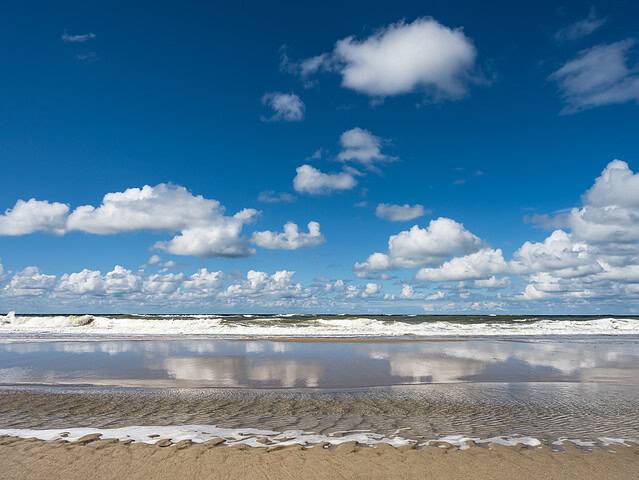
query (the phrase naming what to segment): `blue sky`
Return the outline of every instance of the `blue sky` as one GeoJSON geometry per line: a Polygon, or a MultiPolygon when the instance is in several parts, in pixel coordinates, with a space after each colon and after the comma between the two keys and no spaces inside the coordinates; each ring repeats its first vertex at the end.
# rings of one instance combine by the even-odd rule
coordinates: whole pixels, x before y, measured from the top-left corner
{"type": "Polygon", "coordinates": [[[0,89],[0,154],[3,178],[0,205],[0,310],[44,311],[83,310],[458,312],[511,313],[636,312],[639,307],[639,238],[634,225],[639,216],[637,117],[639,96],[637,5],[622,1],[597,4],[537,2],[526,5],[498,2],[478,8],[474,2],[323,3],[312,7],[295,2],[225,4],[142,2],[103,5],[91,2],[11,2],[6,5],[0,47],[5,66],[0,89]],[[101,207],[104,195],[147,186],[151,200],[101,207]],[[418,225],[401,246],[389,249],[389,239],[418,225]],[[293,222],[308,235],[286,236],[284,223],[293,222]],[[99,209],[79,219],[75,209],[86,204],[99,209]],[[209,284],[190,278],[203,267],[209,284]],[[316,234],[308,234],[308,222],[318,222],[316,234]],[[16,201],[38,200],[22,210],[16,201]],[[414,207],[379,209],[379,204],[414,207]],[[386,210],[405,219],[392,222],[386,210]]]}

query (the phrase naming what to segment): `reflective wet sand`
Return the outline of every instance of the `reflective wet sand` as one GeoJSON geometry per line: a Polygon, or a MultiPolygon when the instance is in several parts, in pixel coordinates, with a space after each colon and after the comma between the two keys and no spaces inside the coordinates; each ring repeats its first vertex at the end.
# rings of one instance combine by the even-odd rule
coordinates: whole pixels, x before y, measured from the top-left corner
{"type": "Polygon", "coordinates": [[[639,384],[639,337],[589,337],[585,338],[473,339],[388,342],[328,342],[200,339],[180,340],[137,340],[30,342],[0,343],[0,384],[86,384],[121,386],[247,388],[354,388],[417,384],[472,382],[559,382],[639,384]]]}
{"type": "Polygon", "coordinates": [[[391,436],[399,430],[405,438],[433,438],[457,434],[485,438],[503,435],[525,435],[551,441],[564,437],[588,440],[602,437],[639,438],[639,338],[601,337],[597,338],[499,339],[393,342],[310,342],[205,340],[0,343],[0,428],[58,428],[81,426],[111,428],[132,425],[164,425],[197,424],[237,428],[256,427],[277,430],[305,430],[324,434],[345,430],[368,430],[391,436]]]}

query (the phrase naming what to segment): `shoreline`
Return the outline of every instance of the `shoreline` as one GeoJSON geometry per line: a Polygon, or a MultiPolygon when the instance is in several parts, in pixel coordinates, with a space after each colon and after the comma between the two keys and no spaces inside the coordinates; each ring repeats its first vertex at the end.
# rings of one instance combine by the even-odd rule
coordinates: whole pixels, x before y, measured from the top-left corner
{"type": "Polygon", "coordinates": [[[546,447],[472,447],[463,451],[455,448],[429,447],[416,449],[408,447],[395,448],[390,446],[361,447],[352,441],[328,448],[321,446],[306,448],[299,445],[282,446],[278,448],[222,447],[215,441],[199,444],[183,441],[164,446],[86,438],[82,442],[71,443],[62,441],[46,442],[41,440],[0,437],[0,479],[50,479],[53,471],[57,478],[76,479],[92,478],[103,479],[152,479],[156,480],[222,478],[261,480],[280,478],[302,478],[309,480],[344,478],[361,479],[416,478],[498,480],[515,478],[612,479],[628,479],[639,471],[639,446],[617,446],[585,452],[569,445],[561,453],[546,447]]]}

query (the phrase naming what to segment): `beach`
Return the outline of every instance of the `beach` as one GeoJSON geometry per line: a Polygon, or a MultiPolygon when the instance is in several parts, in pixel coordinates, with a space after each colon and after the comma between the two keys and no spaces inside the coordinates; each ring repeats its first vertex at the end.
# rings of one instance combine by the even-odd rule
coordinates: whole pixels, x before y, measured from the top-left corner
{"type": "Polygon", "coordinates": [[[212,444],[192,445],[185,443],[167,447],[141,444],[126,444],[106,441],[95,441],[85,445],[46,442],[2,437],[0,441],[1,479],[51,479],[53,474],[55,478],[78,479],[92,478],[109,479],[148,479],[167,480],[174,479],[243,478],[257,480],[299,478],[314,480],[343,478],[354,479],[418,478],[425,479],[510,479],[514,478],[565,479],[634,479],[639,469],[639,447],[623,447],[586,453],[570,448],[564,452],[554,452],[548,449],[517,449],[510,447],[495,447],[488,449],[477,447],[462,451],[433,447],[418,450],[389,447],[359,447],[350,443],[329,449],[318,446],[307,450],[299,446],[275,450],[216,446],[212,444]]]}
{"type": "Polygon", "coordinates": [[[312,317],[170,318],[119,318],[96,321],[59,316],[38,323],[35,317],[13,320],[0,327],[0,478],[50,478],[51,470],[66,478],[176,478],[186,473],[190,478],[527,478],[633,478],[639,471],[639,341],[636,319],[569,318],[551,328],[563,333],[529,334],[547,329],[548,319],[444,319],[332,318],[321,322],[312,317]],[[476,328],[504,332],[500,335],[475,335],[476,328]],[[352,335],[364,329],[373,325],[374,335],[352,335]],[[224,328],[224,334],[210,335],[211,328],[224,328]],[[423,335],[405,334],[406,329],[419,330],[423,335]],[[122,334],[127,321],[134,333],[122,334]],[[624,333],[613,334],[616,324],[624,333]],[[383,325],[389,334],[379,335],[383,325]]]}

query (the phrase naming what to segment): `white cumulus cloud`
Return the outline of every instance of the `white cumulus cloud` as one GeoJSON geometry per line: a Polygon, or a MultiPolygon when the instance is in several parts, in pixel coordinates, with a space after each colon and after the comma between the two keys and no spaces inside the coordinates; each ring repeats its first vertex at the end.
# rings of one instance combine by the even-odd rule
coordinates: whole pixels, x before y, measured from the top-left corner
{"type": "Polygon", "coordinates": [[[367,261],[355,263],[355,271],[360,275],[384,271],[392,268],[403,267],[411,267],[438,264],[458,254],[468,253],[477,251],[483,246],[483,242],[476,236],[464,228],[462,224],[448,218],[441,217],[430,222],[427,228],[422,228],[416,225],[409,229],[389,237],[387,253],[377,252],[369,256],[367,261]]]}
{"type": "Polygon", "coordinates": [[[287,222],[283,228],[283,232],[264,231],[254,232],[252,238],[252,242],[263,248],[272,249],[295,250],[303,247],[316,246],[322,244],[325,240],[320,231],[320,223],[312,221],[307,224],[308,233],[300,232],[298,225],[292,222],[287,222]]]}
{"type": "Polygon", "coordinates": [[[14,236],[23,235],[39,232],[45,232],[59,234],[65,233],[65,226],[69,208],[67,205],[55,202],[41,201],[34,199],[27,200],[29,201],[18,200],[13,208],[6,210],[4,214],[0,216],[0,235],[14,236]]]}
{"type": "Polygon", "coordinates": [[[32,199],[28,201],[18,200],[14,207],[0,216],[0,235],[24,235],[36,232],[47,232],[59,234],[77,231],[100,235],[116,234],[143,230],[159,232],[179,232],[172,240],[158,242],[155,247],[179,255],[216,256],[240,256],[249,255],[254,251],[248,247],[248,239],[241,234],[243,226],[253,221],[259,212],[253,209],[245,209],[231,216],[225,215],[225,209],[218,201],[193,194],[184,187],[170,184],[160,184],[155,186],[146,185],[141,188],[132,188],[104,195],[102,202],[99,206],[83,205],[71,211],[67,205],[32,199]]]}
{"type": "Polygon", "coordinates": [[[430,18],[420,18],[410,23],[402,21],[390,25],[361,40],[351,36],[338,41],[332,53],[319,55],[301,62],[300,74],[305,77],[321,70],[335,71],[342,75],[342,86],[375,97],[393,96],[421,90],[435,97],[459,97],[466,93],[467,85],[477,54],[474,45],[461,29],[451,29],[430,18]]]}
{"type": "Polygon", "coordinates": [[[356,186],[357,182],[353,175],[347,172],[333,173],[324,173],[308,164],[304,164],[296,169],[296,176],[294,177],[293,184],[295,191],[312,195],[326,195],[336,191],[350,190],[356,186]]]}
{"type": "Polygon", "coordinates": [[[457,257],[450,260],[435,268],[423,268],[418,271],[416,275],[416,280],[438,282],[472,280],[486,279],[496,274],[499,274],[508,271],[508,266],[500,249],[495,249],[486,248],[477,252],[461,257],[457,257]]]}

